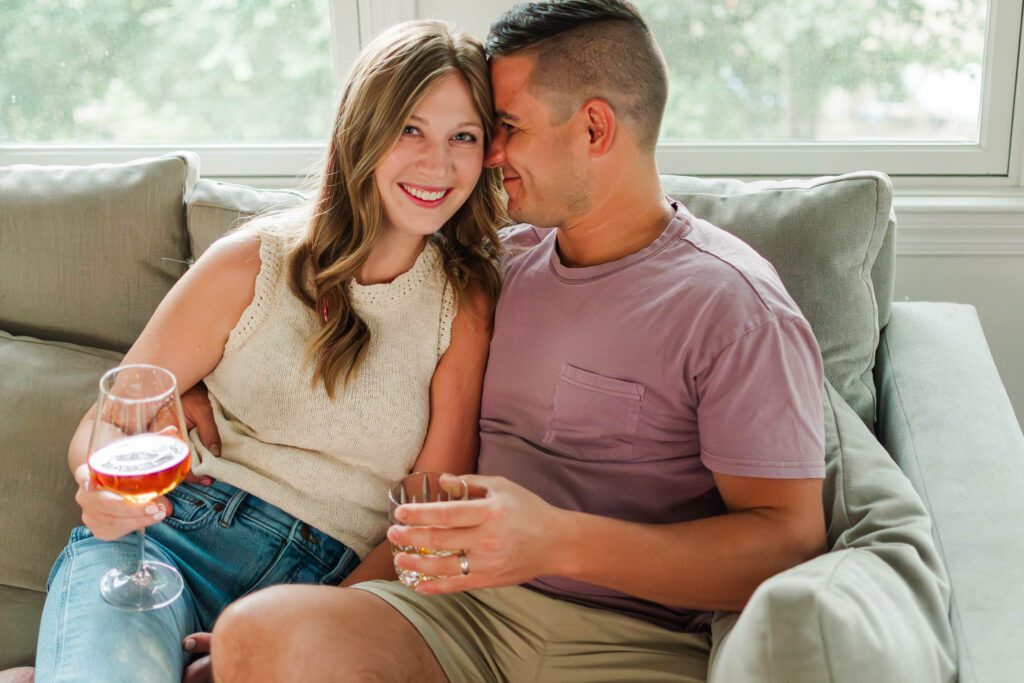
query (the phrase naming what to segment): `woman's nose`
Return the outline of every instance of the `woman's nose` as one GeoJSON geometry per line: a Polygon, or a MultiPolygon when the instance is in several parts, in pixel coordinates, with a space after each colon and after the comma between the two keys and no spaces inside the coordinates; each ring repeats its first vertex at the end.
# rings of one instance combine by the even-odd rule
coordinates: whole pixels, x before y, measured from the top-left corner
{"type": "Polygon", "coordinates": [[[418,163],[420,170],[433,176],[440,176],[446,173],[450,159],[447,145],[443,144],[433,144],[431,145],[426,145],[419,156],[418,163]]]}

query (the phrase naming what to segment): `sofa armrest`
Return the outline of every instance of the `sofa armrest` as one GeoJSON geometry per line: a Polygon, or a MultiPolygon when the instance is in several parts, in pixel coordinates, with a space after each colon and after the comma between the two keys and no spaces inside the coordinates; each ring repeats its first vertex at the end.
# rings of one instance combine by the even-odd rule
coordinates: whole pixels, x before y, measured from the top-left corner
{"type": "Polygon", "coordinates": [[[880,341],[875,371],[878,388],[878,437],[923,499],[932,516],[934,537],[948,572],[952,590],[951,619],[957,647],[961,682],[1018,680],[1024,669],[1024,532],[1024,437],[993,361],[974,307],[947,303],[896,303],[880,341]]]}

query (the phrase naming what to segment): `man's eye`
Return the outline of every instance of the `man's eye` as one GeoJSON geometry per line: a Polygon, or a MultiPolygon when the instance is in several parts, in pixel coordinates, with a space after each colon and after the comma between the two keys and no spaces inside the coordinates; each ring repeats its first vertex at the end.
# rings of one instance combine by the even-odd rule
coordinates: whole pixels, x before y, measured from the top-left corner
{"type": "Polygon", "coordinates": [[[470,133],[466,132],[461,132],[452,137],[454,139],[461,142],[473,143],[477,142],[478,138],[474,135],[470,133]]]}
{"type": "Polygon", "coordinates": [[[515,126],[507,122],[499,122],[499,127],[507,133],[511,134],[515,130],[515,126]]]}

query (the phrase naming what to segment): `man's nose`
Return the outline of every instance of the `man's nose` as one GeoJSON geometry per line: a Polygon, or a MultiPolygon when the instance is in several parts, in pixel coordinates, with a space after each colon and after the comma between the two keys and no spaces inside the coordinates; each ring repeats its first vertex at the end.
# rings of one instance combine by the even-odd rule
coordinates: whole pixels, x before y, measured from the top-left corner
{"type": "Polygon", "coordinates": [[[499,131],[494,136],[489,143],[484,160],[484,166],[488,168],[496,168],[502,166],[506,160],[505,147],[506,149],[506,135],[504,131],[499,131]]]}

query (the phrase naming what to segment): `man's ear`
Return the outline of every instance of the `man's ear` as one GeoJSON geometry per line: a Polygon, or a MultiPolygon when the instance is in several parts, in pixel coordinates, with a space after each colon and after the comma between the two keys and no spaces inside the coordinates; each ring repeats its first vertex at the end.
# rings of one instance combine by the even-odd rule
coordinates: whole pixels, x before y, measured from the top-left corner
{"type": "Polygon", "coordinates": [[[591,156],[603,156],[609,151],[617,131],[617,120],[614,112],[608,102],[602,99],[595,98],[585,102],[581,108],[581,112],[584,117],[589,137],[589,149],[591,156]]]}

